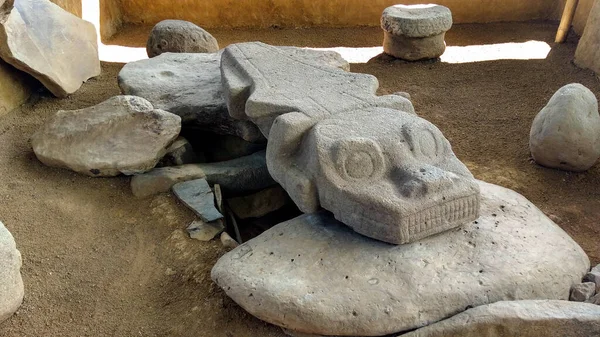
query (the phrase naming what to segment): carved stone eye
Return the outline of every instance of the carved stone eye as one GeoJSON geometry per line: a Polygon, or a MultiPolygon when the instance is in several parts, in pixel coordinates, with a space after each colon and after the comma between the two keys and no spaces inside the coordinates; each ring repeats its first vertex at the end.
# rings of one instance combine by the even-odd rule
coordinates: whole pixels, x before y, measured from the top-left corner
{"type": "Polygon", "coordinates": [[[384,170],[384,160],[382,152],[378,144],[371,139],[363,138],[351,138],[338,141],[336,155],[336,165],[339,172],[342,177],[347,180],[363,180],[372,179],[381,175],[384,170]]]}
{"type": "Polygon", "coordinates": [[[438,146],[438,142],[434,135],[433,135],[431,131],[427,130],[423,130],[416,136],[418,139],[418,146],[421,153],[426,157],[433,158],[437,156],[439,152],[438,146]]]}
{"type": "Polygon", "coordinates": [[[439,139],[439,138],[434,131],[427,128],[419,127],[409,127],[405,126],[402,130],[403,135],[408,142],[412,151],[416,157],[425,157],[431,159],[433,159],[443,154],[445,146],[443,140],[439,139]]]}

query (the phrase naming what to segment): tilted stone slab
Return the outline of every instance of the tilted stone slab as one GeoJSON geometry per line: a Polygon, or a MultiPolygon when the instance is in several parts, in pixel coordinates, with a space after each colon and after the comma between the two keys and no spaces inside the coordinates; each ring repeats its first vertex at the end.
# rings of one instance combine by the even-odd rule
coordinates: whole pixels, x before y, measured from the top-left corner
{"type": "MultiPolygon", "coordinates": [[[[147,98],[155,107],[177,114],[182,117],[183,124],[197,126],[205,130],[221,134],[234,135],[251,142],[257,142],[264,138],[254,123],[247,121],[234,119],[230,117],[223,94],[220,66],[221,60],[221,53],[202,54],[186,53],[165,53],[151,59],[127,63],[120,72],[118,78],[119,85],[123,93],[147,98]]],[[[309,62],[313,62],[327,66],[349,69],[348,63],[338,54],[334,52],[327,52],[291,47],[278,47],[287,54],[301,57],[309,62]]]]}
{"type": "Polygon", "coordinates": [[[223,215],[215,208],[215,197],[208,183],[205,179],[197,179],[179,183],[173,186],[173,192],[185,205],[191,209],[205,222],[211,222],[223,218],[223,215]]]}
{"type": "Polygon", "coordinates": [[[101,71],[98,54],[97,37],[95,28],[92,24],[73,15],[47,0],[3,0],[0,6],[0,57],[16,68],[28,73],[37,79],[57,97],[64,97],[78,90],[85,81],[92,77],[99,75],[101,71]]]}
{"type": "Polygon", "coordinates": [[[518,336],[523,337],[567,337],[600,336],[600,306],[591,304],[551,300],[546,301],[540,300],[531,300],[527,301],[504,301],[470,309],[453,317],[404,335],[401,337],[444,337],[451,336],[474,337],[518,336]]]}
{"type": "Polygon", "coordinates": [[[212,270],[212,278],[238,304],[256,317],[276,325],[303,333],[338,336],[380,336],[422,327],[457,314],[468,308],[506,300],[546,299],[568,300],[571,285],[579,282],[591,264],[583,250],[560,228],[524,197],[515,192],[496,185],[480,182],[482,203],[480,218],[460,228],[410,244],[394,246],[358,235],[326,213],[304,215],[274,227],[222,257],[212,270]]]}
{"type": "Polygon", "coordinates": [[[24,287],[20,271],[22,264],[21,254],[17,249],[14,239],[10,233],[0,221],[0,324],[14,314],[20,306],[23,300],[24,294],[24,287]]]}
{"type": "Polygon", "coordinates": [[[223,81],[230,113],[237,118],[248,118],[258,125],[268,139],[267,152],[267,165],[272,176],[288,193],[299,208],[305,213],[316,212],[322,207],[332,212],[336,218],[360,233],[379,240],[397,244],[408,243],[447,230],[476,219],[479,213],[479,188],[468,169],[455,156],[448,141],[434,125],[415,115],[413,106],[406,98],[396,95],[378,97],[374,94],[379,84],[374,76],[348,73],[307,63],[300,59],[284,55],[275,48],[261,43],[246,43],[226,47],[222,61],[223,81]]]}
{"type": "Polygon", "coordinates": [[[181,128],[181,117],[165,111],[153,108],[151,104],[143,98],[132,96],[116,96],[94,106],[78,110],[70,111],[61,110],[32,136],[31,143],[37,158],[43,163],[49,166],[65,168],[91,176],[114,176],[122,173],[128,175],[141,173],[151,170],[164,155],[168,146],[177,138],[181,128]]]}

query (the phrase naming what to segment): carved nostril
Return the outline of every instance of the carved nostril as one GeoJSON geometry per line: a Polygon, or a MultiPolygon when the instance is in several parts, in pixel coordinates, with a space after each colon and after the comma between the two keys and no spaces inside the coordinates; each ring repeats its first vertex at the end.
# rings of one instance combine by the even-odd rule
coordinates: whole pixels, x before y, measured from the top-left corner
{"type": "Polygon", "coordinates": [[[426,195],[428,190],[427,188],[427,184],[423,181],[419,179],[413,179],[409,181],[400,186],[400,191],[403,196],[409,198],[416,198],[421,197],[426,195]]]}

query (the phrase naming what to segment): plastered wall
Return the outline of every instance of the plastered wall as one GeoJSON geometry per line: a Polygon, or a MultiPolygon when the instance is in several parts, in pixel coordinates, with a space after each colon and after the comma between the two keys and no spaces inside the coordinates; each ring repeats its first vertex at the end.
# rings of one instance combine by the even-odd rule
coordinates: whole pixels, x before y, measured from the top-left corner
{"type": "MultiPolygon", "coordinates": [[[[194,22],[206,28],[219,27],[268,27],[272,26],[289,27],[322,26],[344,27],[353,26],[377,26],[383,9],[397,3],[413,4],[420,3],[428,3],[432,1],[397,0],[231,0],[115,0],[120,2],[124,22],[154,24],[162,20],[175,18],[194,22]]],[[[434,2],[448,7],[452,10],[455,23],[509,21],[556,18],[560,4],[558,0],[438,0],[434,2]]]]}

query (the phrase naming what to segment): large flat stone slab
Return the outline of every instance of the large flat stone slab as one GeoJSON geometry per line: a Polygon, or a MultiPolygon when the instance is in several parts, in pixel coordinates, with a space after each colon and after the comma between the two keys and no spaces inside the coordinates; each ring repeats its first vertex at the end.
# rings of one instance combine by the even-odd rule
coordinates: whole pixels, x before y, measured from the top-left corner
{"type": "Polygon", "coordinates": [[[3,224],[0,221],[0,323],[4,321],[14,314],[20,306],[23,300],[24,294],[24,287],[21,275],[20,270],[22,264],[21,255],[17,248],[13,237],[3,224]]]}
{"type": "Polygon", "coordinates": [[[445,337],[450,336],[473,337],[517,336],[522,337],[567,337],[600,336],[600,306],[591,304],[551,300],[531,300],[527,301],[504,301],[470,309],[448,319],[404,335],[402,337],[445,337]]]}
{"type": "Polygon", "coordinates": [[[70,111],[61,110],[32,136],[31,143],[37,158],[43,163],[49,166],[65,168],[91,176],[114,176],[120,174],[133,175],[151,170],[166,152],[166,148],[177,138],[181,128],[181,117],[165,111],[153,108],[151,104],[143,98],[132,96],[116,96],[94,106],[78,110],[70,111]]]}
{"type": "Polygon", "coordinates": [[[0,9],[0,57],[16,68],[28,73],[37,79],[57,97],[64,97],[78,90],[83,83],[90,78],[99,75],[101,70],[98,54],[97,37],[95,28],[92,24],[73,15],[47,0],[7,0],[2,2],[0,9]]]}
{"type": "Polygon", "coordinates": [[[304,215],[274,227],[222,257],[212,270],[212,278],[237,303],[258,318],[297,332],[321,335],[359,336],[380,336],[422,327],[455,315],[471,307],[507,300],[545,299],[568,300],[571,285],[579,282],[589,267],[589,259],[580,247],[561,229],[524,197],[513,191],[480,181],[481,199],[481,218],[453,230],[409,244],[394,246],[358,235],[326,213],[304,215]]]}
{"type": "MultiPolygon", "coordinates": [[[[253,143],[264,138],[256,126],[249,121],[237,120],[230,117],[223,93],[220,67],[221,61],[221,53],[200,54],[196,53],[165,53],[150,59],[129,63],[123,67],[118,76],[119,85],[123,93],[143,97],[147,99],[156,107],[176,114],[182,117],[183,125],[193,125],[205,130],[220,134],[235,135],[253,143]]],[[[277,47],[288,55],[295,55],[307,61],[326,66],[349,69],[348,63],[338,54],[334,52],[327,52],[291,47],[277,47]]]]}

